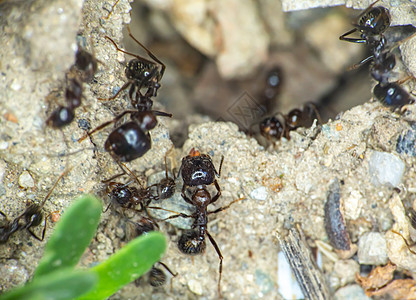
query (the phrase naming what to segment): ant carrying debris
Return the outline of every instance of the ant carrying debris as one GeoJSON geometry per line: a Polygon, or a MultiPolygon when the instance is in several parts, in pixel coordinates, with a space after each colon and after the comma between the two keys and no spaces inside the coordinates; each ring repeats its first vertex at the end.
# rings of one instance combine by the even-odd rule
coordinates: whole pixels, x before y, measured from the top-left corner
{"type": "Polygon", "coordinates": [[[0,226],[0,243],[6,243],[9,239],[11,235],[20,230],[27,230],[30,234],[33,237],[40,241],[44,240],[48,218],[52,213],[48,214],[45,219],[44,227],[42,231],[41,237],[36,235],[31,228],[38,226],[41,224],[43,217],[42,209],[46,202],[61,179],[65,175],[70,171],[68,170],[62,174],[55,183],[47,195],[40,204],[32,203],[26,208],[24,212],[14,219],[10,221],[7,216],[4,212],[0,211],[0,213],[4,218],[4,219],[0,226]]]}
{"type": "Polygon", "coordinates": [[[54,128],[61,128],[71,123],[75,116],[75,109],[81,105],[82,91],[83,93],[82,83],[91,81],[97,70],[97,59],[92,54],[81,48],[79,48],[76,53],[75,58],[75,62],[66,75],[66,82],[65,95],[66,105],[61,105],[53,111],[46,121],[47,125],[54,128]]]}
{"type": "Polygon", "coordinates": [[[264,119],[259,125],[260,134],[270,141],[273,140],[279,140],[283,137],[290,140],[289,132],[296,129],[300,127],[304,127],[306,128],[311,126],[316,118],[320,124],[321,122],[320,115],[316,106],[312,103],[308,102],[300,109],[293,109],[286,115],[278,112],[276,116],[269,117],[264,119]]]}
{"type": "MultiPolygon", "coordinates": [[[[159,228],[158,224],[152,219],[142,216],[138,222],[129,221],[133,231],[130,237],[132,239],[142,235],[148,234],[150,232],[158,230],[159,228]]],[[[165,284],[167,278],[165,273],[159,268],[153,265],[149,273],[149,277],[148,281],[151,286],[156,287],[161,286],[165,284]]],[[[167,265],[160,261],[156,263],[161,266],[174,277],[178,275],[177,273],[173,273],[167,265]]],[[[135,281],[136,285],[138,285],[140,278],[135,281]]]]}
{"type": "Polygon", "coordinates": [[[127,28],[129,35],[137,44],[141,46],[154,61],[153,62],[138,55],[131,53],[119,48],[115,42],[110,37],[105,36],[115,47],[120,52],[133,56],[134,58],[128,62],[125,68],[125,74],[128,81],[121,87],[115,95],[109,98],[98,98],[98,100],[105,101],[113,100],[118,97],[119,93],[131,86],[128,93],[132,106],[139,111],[150,111],[153,104],[151,97],[156,97],[158,89],[161,87],[160,82],[164,74],[166,67],[156,56],[135,38],[132,34],[129,25],[127,28]],[[140,90],[147,87],[147,91],[143,94],[140,90]]]}

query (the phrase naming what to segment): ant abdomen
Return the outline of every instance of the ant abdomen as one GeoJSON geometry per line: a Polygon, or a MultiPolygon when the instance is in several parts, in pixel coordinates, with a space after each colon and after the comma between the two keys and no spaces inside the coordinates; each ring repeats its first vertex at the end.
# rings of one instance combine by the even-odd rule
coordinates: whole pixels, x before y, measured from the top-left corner
{"type": "Polygon", "coordinates": [[[185,254],[192,255],[196,255],[201,253],[205,251],[206,247],[206,244],[204,236],[201,236],[198,231],[192,230],[183,233],[178,242],[178,247],[181,252],[185,254]]]}
{"type": "Polygon", "coordinates": [[[393,82],[394,83],[388,83],[385,85],[378,84],[374,87],[373,92],[374,96],[382,103],[387,106],[392,107],[401,107],[408,104],[412,103],[413,101],[407,91],[405,90],[398,84],[393,82]]]}
{"type": "Polygon", "coordinates": [[[152,267],[149,273],[149,284],[154,287],[158,287],[164,285],[166,281],[167,277],[165,273],[160,269],[155,267],[152,267]]]}
{"type": "Polygon", "coordinates": [[[106,150],[111,153],[118,157],[120,161],[125,162],[129,162],[135,159],[144,155],[151,147],[151,140],[150,135],[146,133],[141,129],[140,125],[135,122],[131,121],[122,125],[109,134],[104,146],[106,150]]]}
{"type": "Polygon", "coordinates": [[[55,110],[54,110],[46,122],[48,126],[50,126],[54,128],[60,128],[65,126],[71,123],[73,120],[75,116],[74,110],[70,108],[64,106],[60,106],[55,110]]]}

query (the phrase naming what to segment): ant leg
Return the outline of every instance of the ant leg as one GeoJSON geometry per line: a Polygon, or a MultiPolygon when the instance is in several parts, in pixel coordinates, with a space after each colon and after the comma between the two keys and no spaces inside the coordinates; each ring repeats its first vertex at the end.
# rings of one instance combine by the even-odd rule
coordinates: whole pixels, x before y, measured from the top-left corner
{"type": "Polygon", "coordinates": [[[127,82],[119,89],[115,95],[109,98],[97,98],[97,100],[102,101],[109,101],[113,100],[118,97],[118,95],[130,85],[133,83],[130,81],[127,82]]]}
{"type": "Polygon", "coordinates": [[[223,211],[227,209],[233,204],[239,201],[246,199],[245,197],[240,197],[242,198],[239,198],[235,200],[234,200],[227,205],[219,208],[213,211],[210,211],[206,213],[208,214],[213,214],[223,211]]]}
{"type": "Polygon", "coordinates": [[[221,175],[221,172],[224,159],[224,156],[222,156],[219,169],[218,173],[215,169],[214,167],[214,170],[215,172],[218,177],[222,176],[221,175]]]}
{"type": "Polygon", "coordinates": [[[207,230],[206,233],[211,243],[215,249],[217,253],[220,260],[219,269],[219,273],[218,288],[218,292],[219,298],[223,298],[221,296],[221,285],[222,271],[223,257],[219,248],[217,244],[213,238],[207,230]]]}
{"type": "Polygon", "coordinates": [[[404,241],[409,251],[410,252],[415,255],[416,255],[416,252],[413,250],[409,248],[415,245],[409,245],[409,244],[405,237],[400,233],[394,230],[392,230],[390,231],[400,236],[404,241]]]}
{"type": "Polygon", "coordinates": [[[173,273],[164,263],[159,261],[158,263],[164,267],[172,276],[173,278],[171,278],[170,282],[170,286],[171,292],[173,288],[172,283],[174,277],[175,277],[179,274],[177,273],[173,273]]]}
{"type": "Polygon", "coordinates": [[[195,204],[191,201],[192,200],[188,198],[185,193],[185,190],[187,186],[184,184],[182,188],[182,190],[181,195],[184,200],[188,203],[192,205],[193,205],[195,204]]]}
{"type": "Polygon", "coordinates": [[[179,274],[177,273],[173,273],[169,268],[167,265],[160,261],[158,263],[162,266],[174,277],[175,277],[179,274]]]}
{"type": "Polygon", "coordinates": [[[119,2],[121,0],[117,0],[112,6],[111,10],[110,11],[107,16],[108,17],[105,17],[103,18],[108,20],[112,13],[115,7],[119,2]]]}
{"type": "Polygon", "coordinates": [[[221,195],[221,190],[219,185],[217,181],[218,180],[214,180],[214,184],[217,190],[217,194],[211,199],[210,203],[212,203],[216,202],[221,195]]]}
{"type": "Polygon", "coordinates": [[[349,71],[357,69],[363,65],[364,64],[374,59],[374,55],[372,55],[362,60],[358,63],[351,66],[347,68],[347,71],[349,71]]]}
{"type": "Polygon", "coordinates": [[[175,213],[176,214],[168,217],[169,218],[162,219],[162,221],[167,221],[165,220],[173,219],[179,217],[187,218],[191,218],[195,217],[192,215],[188,215],[183,213],[179,213],[175,211],[170,210],[159,207],[148,206],[147,208],[152,209],[156,209],[165,211],[173,213],[175,213]]]}
{"type": "Polygon", "coordinates": [[[355,43],[366,43],[367,41],[366,39],[360,38],[349,38],[345,37],[357,31],[359,29],[355,28],[345,33],[339,37],[339,39],[345,41],[355,43]]]}
{"type": "Polygon", "coordinates": [[[126,110],[117,116],[113,119],[109,121],[103,123],[91,131],[86,133],[86,134],[79,139],[78,140],[79,143],[83,141],[85,138],[90,136],[96,132],[116,122],[121,119],[124,115],[129,114],[137,113],[137,111],[133,110],[126,110]]]}
{"type": "Polygon", "coordinates": [[[172,114],[164,112],[152,110],[152,113],[157,116],[170,117],[172,117],[172,114]]]}

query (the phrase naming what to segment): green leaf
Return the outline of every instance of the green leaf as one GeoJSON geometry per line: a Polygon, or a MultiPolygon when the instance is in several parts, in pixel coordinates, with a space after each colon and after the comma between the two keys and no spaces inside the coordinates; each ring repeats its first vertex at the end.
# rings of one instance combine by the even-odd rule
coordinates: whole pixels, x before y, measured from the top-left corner
{"type": "Polygon", "coordinates": [[[160,260],[166,248],[166,240],[163,234],[156,232],[150,232],[149,234],[141,236],[128,243],[128,244],[113,255],[106,261],[90,269],[90,271],[94,273],[98,276],[99,280],[97,284],[93,290],[77,299],[106,299],[127,284],[133,281],[148,271],[156,262],[160,260]]]}
{"type": "Polygon", "coordinates": [[[50,238],[45,248],[44,254],[34,274],[34,281],[42,276],[63,268],[73,268],[78,262],[81,256],[89,244],[97,229],[102,210],[102,205],[100,200],[90,195],[85,195],[78,200],[63,214],[62,218],[56,226],[54,232],[50,238]]]}
{"type": "Polygon", "coordinates": [[[88,292],[96,284],[97,280],[96,274],[86,271],[75,271],[72,269],[64,269],[45,275],[30,283],[22,287],[0,296],[0,300],[19,300],[23,299],[28,300],[58,300],[73,299],[88,292]]]}

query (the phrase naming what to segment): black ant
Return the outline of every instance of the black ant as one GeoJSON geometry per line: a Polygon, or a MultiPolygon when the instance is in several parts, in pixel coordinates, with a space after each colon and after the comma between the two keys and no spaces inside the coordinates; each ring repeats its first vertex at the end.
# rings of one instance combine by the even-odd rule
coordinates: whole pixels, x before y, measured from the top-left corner
{"type": "MultiPolygon", "coordinates": [[[[140,222],[134,222],[129,220],[129,223],[134,227],[131,239],[132,238],[147,234],[150,232],[160,229],[159,228],[158,224],[153,220],[149,218],[145,217],[141,217],[140,222]]],[[[149,284],[154,287],[162,286],[166,281],[166,275],[161,269],[156,267],[154,264],[149,272],[149,284]]],[[[158,264],[160,265],[174,277],[177,277],[177,272],[176,274],[171,271],[167,265],[159,261],[158,264]]],[[[138,286],[138,279],[135,281],[138,286]]]]}
{"type": "Polygon", "coordinates": [[[157,91],[160,87],[160,81],[164,74],[166,67],[157,57],[134,37],[131,32],[129,26],[127,26],[129,35],[136,43],[140,45],[155,62],[153,62],[138,55],[131,53],[119,48],[115,42],[110,37],[105,36],[115,47],[118,51],[135,57],[128,62],[125,68],[125,74],[128,81],[121,87],[115,95],[109,98],[98,98],[98,100],[105,101],[114,100],[119,94],[121,92],[130,86],[129,93],[129,98],[133,107],[140,111],[150,111],[154,102],[149,98],[157,96],[157,91]],[[144,95],[140,92],[142,88],[148,88],[144,95]],[[160,71],[159,66],[161,66],[160,71]]]}
{"type": "MultiPolygon", "coordinates": [[[[142,187],[138,188],[129,186],[130,182],[125,184],[107,180],[103,182],[109,182],[107,186],[107,194],[111,201],[105,211],[108,210],[112,203],[116,203],[124,208],[135,210],[136,205],[140,205],[139,212],[145,210],[148,205],[153,201],[162,200],[172,197],[175,192],[176,185],[174,180],[168,176],[167,165],[167,152],[165,158],[165,171],[166,177],[161,180],[157,183],[149,186],[146,188],[142,187]]],[[[123,171],[126,169],[135,182],[141,185],[136,175],[126,166],[122,163],[123,171]]],[[[115,176],[117,177],[123,175],[123,174],[115,176]]],[[[110,180],[114,179],[116,177],[112,177],[110,180]]]]}
{"type": "Polygon", "coordinates": [[[191,255],[196,255],[204,252],[206,247],[205,236],[207,236],[217,253],[220,261],[219,268],[218,292],[221,296],[221,290],[220,286],[221,282],[222,270],[223,256],[216,242],[207,229],[208,219],[208,215],[222,211],[229,208],[232,204],[243,199],[238,199],[233,201],[225,207],[221,207],[213,211],[206,211],[209,205],[216,202],[221,195],[221,190],[215,177],[220,175],[224,157],[222,157],[220,165],[219,172],[217,172],[213,164],[210,156],[206,154],[201,154],[199,151],[192,148],[188,156],[184,157],[179,172],[183,180],[183,186],[181,195],[184,200],[195,208],[195,212],[191,215],[180,213],[169,217],[164,220],[180,217],[187,218],[193,218],[194,222],[192,226],[192,230],[184,233],[180,238],[178,242],[178,247],[181,252],[191,255]],[[213,182],[218,192],[212,197],[207,188],[213,182]],[[195,187],[190,198],[185,194],[191,190],[186,187],[195,187]]]}
{"type": "Polygon", "coordinates": [[[345,33],[338,38],[342,40],[355,43],[365,43],[370,44],[377,40],[376,36],[380,36],[390,27],[391,19],[390,15],[389,10],[384,7],[380,6],[373,7],[380,0],[378,0],[370,5],[366,10],[361,13],[353,23],[353,25],[355,28],[345,33]],[[360,38],[347,38],[347,36],[357,31],[359,31],[361,34],[360,38]]]}
{"type": "Polygon", "coordinates": [[[308,102],[300,109],[293,109],[286,115],[279,112],[280,119],[276,116],[269,117],[263,120],[259,125],[260,130],[260,134],[270,141],[271,139],[279,140],[283,137],[290,140],[289,132],[296,129],[300,127],[311,127],[315,119],[317,119],[319,124],[321,121],[320,115],[316,106],[312,103],[308,102]]]}
{"type": "Polygon", "coordinates": [[[33,232],[31,228],[38,226],[41,224],[43,216],[42,209],[46,202],[48,200],[58,183],[66,173],[70,171],[66,171],[60,176],[44,199],[40,204],[31,203],[25,210],[25,211],[13,220],[9,220],[7,216],[4,212],[0,211],[0,214],[5,218],[0,226],[0,243],[6,243],[9,239],[11,235],[17,231],[26,229],[30,234],[33,237],[40,241],[44,241],[45,231],[46,233],[47,220],[50,214],[45,217],[45,221],[44,226],[41,237],[39,237],[33,232]]]}
{"type": "Polygon", "coordinates": [[[144,155],[151,147],[151,139],[149,131],[157,126],[157,121],[156,116],[172,117],[172,115],[167,113],[156,111],[146,111],[140,112],[136,110],[126,110],[117,116],[112,120],[106,122],[100,125],[79,139],[78,142],[82,142],[87,136],[90,136],[96,132],[118,121],[123,117],[128,114],[130,115],[131,121],[127,122],[116,128],[110,133],[104,145],[105,150],[111,155],[116,162],[120,165],[120,162],[129,162],[144,155]]]}
{"type": "Polygon", "coordinates": [[[66,75],[66,82],[65,95],[66,105],[61,105],[56,109],[52,113],[46,121],[47,125],[54,128],[61,128],[71,123],[75,116],[75,109],[81,105],[82,91],[83,93],[82,83],[91,81],[97,70],[97,60],[93,55],[81,48],[79,48],[76,53],[75,58],[75,62],[66,75]]]}
{"type": "Polygon", "coordinates": [[[235,202],[243,200],[245,198],[240,198],[231,202],[227,206],[221,207],[213,211],[207,211],[207,207],[218,200],[221,194],[219,187],[215,196],[213,198],[207,189],[205,185],[198,185],[191,198],[187,197],[184,191],[182,194],[182,198],[188,203],[195,207],[195,212],[191,215],[180,213],[169,217],[163,220],[166,220],[180,217],[187,218],[193,218],[194,222],[192,226],[192,230],[185,231],[178,241],[178,248],[182,253],[190,255],[197,255],[203,253],[206,248],[205,236],[207,236],[217,253],[220,261],[219,266],[218,293],[221,298],[221,282],[222,272],[223,256],[216,242],[207,229],[208,219],[208,215],[217,213],[227,209],[235,202]]]}

